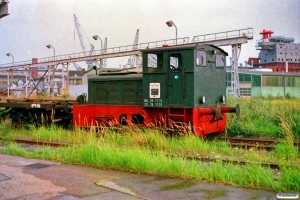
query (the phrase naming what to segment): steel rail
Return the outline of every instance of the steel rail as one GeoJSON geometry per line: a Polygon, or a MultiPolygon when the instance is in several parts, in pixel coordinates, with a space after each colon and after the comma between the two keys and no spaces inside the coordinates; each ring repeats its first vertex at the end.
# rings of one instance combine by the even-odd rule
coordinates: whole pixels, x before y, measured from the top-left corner
{"type": "Polygon", "coordinates": [[[56,142],[40,141],[36,140],[20,139],[5,139],[0,137],[0,140],[4,140],[13,141],[17,143],[21,143],[29,145],[34,145],[45,146],[58,147],[65,146],[69,146],[72,144],[61,142],[56,142]]]}
{"type": "MultiPolygon", "coordinates": [[[[267,139],[249,138],[230,137],[219,137],[220,140],[224,140],[229,142],[232,143],[236,143],[253,144],[272,145],[280,143],[284,143],[286,141],[278,139],[277,140],[267,139]]],[[[294,141],[294,146],[296,146],[300,147],[300,141],[294,141]]]]}

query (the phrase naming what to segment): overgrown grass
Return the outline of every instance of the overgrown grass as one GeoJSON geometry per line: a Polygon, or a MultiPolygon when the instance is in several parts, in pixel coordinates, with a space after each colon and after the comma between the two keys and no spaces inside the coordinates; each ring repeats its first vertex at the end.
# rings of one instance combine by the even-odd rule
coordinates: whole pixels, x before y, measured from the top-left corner
{"type": "Polygon", "coordinates": [[[11,139],[23,137],[40,141],[48,141],[69,142],[73,146],[58,148],[54,150],[49,148],[37,149],[32,152],[28,152],[13,144],[9,144],[2,152],[25,157],[54,160],[59,162],[91,166],[102,168],[110,168],[136,172],[141,172],[156,175],[176,177],[217,182],[252,188],[260,188],[278,191],[300,191],[300,178],[299,169],[300,161],[298,149],[293,146],[293,141],[299,137],[300,115],[299,101],[295,100],[275,99],[268,101],[261,99],[229,99],[229,104],[233,105],[239,103],[241,108],[241,117],[235,117],[228,113],[227,135],[242,134],[252,136],[267,136],[278,137],[282,139],[282,143],[278,144],[274,151],[268,152],[254,148],[245,150],[231,147],[227,142],[215,141],[206,141],[192,135],[181,137],[165,137],[160,130],[127,128],[120,132],[107,129],[99,131],[95,127],[85,130],[81,129],[67,130],[55,126],[37,129],[33,126],[28,126],[21,129],[13,129],[9,120],[1,120],[0,137],[6,138],[8,144],[11,139]],[[180,154],[189,154],[203,156],[214,156],[220,158],[238,159],[258,163],[244,166],[238,166],[228,163],[217,162],[213,163],[200,163],[182,158],[168,157],[171,153],[180,154]],[[260,162],[276,162],[281,165],[281,173],[278,180],[271,169],[259,166],[260,162]],[[299,167],[288,167],[292,165],[299,167]],[[287,108],[288,104],[292,108],[287,108]]]}
{"type": "Polygon", "coordinates": [[[179,157],[169,157],[162,153],[158,152],[154,153],[152,151],[136,148],[131,150],[130,148],[116,151],[116,149],[109,146],[101,146],[97,144],[75,145],[71,147],[64,147],[53,150],[49,148],[42,149],[38,149],[32,152],[29,152],[11,143],[3,153],[9,153],[15,155],[31,158],[49,159],[65,163],[90,166],[100,168],[106,168],[124,170],[139,173],[145,173],[155,175],[174,177],[178,177],[186,179],[203,180],[219,183],[223,183],[250,188],[255,188],[279,191],[284,192],[295,192],[300,190],[300,173],[298,168],[282,168],[280,179],[275,179],[273,172],[270,168],[264,168],[256,164],[250,164],[243,166],[220,162],[208,163],[200,163],[193,160],[187,160],[179,157]]]}
{"type": "Polygon", "coordinates": [[[227,114],[227,134],[230,135],[258,136],[259,137],[271,137],[280,138],[282,137],[281,130],[280,117],[284,121],[294,121],[290,128],[294,135],[295,139],[300,139],[300,99],[292,98],[293,99],[275,98],[269,98],[254,97],[250,98],[227,98],[227,105],[231,106],[235,106],[236,104],[240,104],[241,112],[239,118],[231,114],[227,114]]]}

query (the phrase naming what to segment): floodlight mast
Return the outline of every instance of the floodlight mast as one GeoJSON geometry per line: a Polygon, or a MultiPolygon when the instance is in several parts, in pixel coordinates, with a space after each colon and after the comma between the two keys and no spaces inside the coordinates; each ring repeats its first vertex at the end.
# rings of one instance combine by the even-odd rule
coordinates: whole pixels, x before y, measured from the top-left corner
{"type": "Polygon", "coordinates": [[[177,28],[175,24],[172,20],[170,20],[165,23],[170,27],[172,27],[174,24],[174,26],[176,30],[176,46],[177,44],[177,28]]]}
{"type": "Polygon", "coordinates": [[[50,44],[49,43],[46,47],[50,49],[51,48],[53,48],[54,52],[54,56],[53,60],[55,60],[55,51],[54,47],[50,44]]]}
{"type": "MultiPolygon", "coordinates": [[[[7,94],[9,98],[10,94],[10,91],[9,86],[10,88],[9,78],[9,74],[7,71],[7,85],[8,89],[7,87],[8,94],[7,94]]],[[[10,53],[5,54],[9,57],[10,55],[12,58],[12,67],[14,66],[14,56],[10,53]]],[[[13,85],[13,68],[12,69],[11,67],[12,77],[12,81],[11,85],[13,85]]]]}

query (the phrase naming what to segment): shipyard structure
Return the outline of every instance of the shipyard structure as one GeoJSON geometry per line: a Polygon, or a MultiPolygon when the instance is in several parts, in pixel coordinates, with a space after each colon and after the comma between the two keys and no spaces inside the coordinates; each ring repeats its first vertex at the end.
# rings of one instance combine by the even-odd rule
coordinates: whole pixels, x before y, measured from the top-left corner
{"type": "Polygon", "coordinates": [[[272,69],[273,72],[293,72],[300,73],[300,43],[294,43],[295,39],[293,37],[277,36],[271,36],[274,32],[270,30],[263,30],[260,34],[262,35],[262,39],[258,41],[256,46],[257,50],[260,50],[258,57],[258,59],[249,61],[253,63],[247,63],[256,68],[263,68],[272,69]]]}

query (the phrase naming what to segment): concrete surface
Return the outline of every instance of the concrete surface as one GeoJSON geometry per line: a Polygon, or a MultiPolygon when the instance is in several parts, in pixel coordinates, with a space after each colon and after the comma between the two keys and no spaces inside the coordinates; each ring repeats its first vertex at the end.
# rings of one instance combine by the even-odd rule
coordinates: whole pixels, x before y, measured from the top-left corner
{"type": "Polygon", "coordinates": [[[144,174],[136,174],[119,171],[97,169],[88,167],[69,165],[55,162],[33,159],[28,159],[15,156],[0,154],[0,200],[75,200],[79,199],[90,200],[116,200],[138,200],[142,199],[161,200],[169,200],[206,199],[233,200],[237,199],[241,200],[268,199],[276,199],[276,193],[268,191],[239,188],[226,185],[208,183],[201,181],[177,179],[146,175],[144,174]]]}

